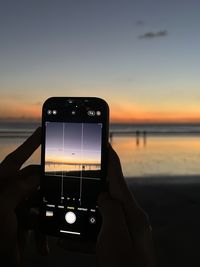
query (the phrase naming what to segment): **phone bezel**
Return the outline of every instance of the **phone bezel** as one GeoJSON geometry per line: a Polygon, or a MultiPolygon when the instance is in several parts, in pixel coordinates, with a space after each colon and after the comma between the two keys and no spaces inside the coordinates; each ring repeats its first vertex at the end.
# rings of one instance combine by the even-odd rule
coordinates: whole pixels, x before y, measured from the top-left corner
{"type": "MultiPolygon", "coordinates": [[[[42,169],[41,180],[41,193],[40,206],[42,206],[42,198],[44,194],[44,179],[42,179],[44,176],[45,154],[45,131],[46,115],[46,111],[49,106],[53,106],[58,107],[62,106],[62,109],[65,105],[70,109],[70,105],[78,103],[84,107],[84,105],[88,105],[93,107],[101,107],[104,111],[101,118],[103,126],[102,131],[102,150],[101,159],[102,181],[102,191],[107,191],[107,177],[108,145],[109,123],[109,108],[107,103],[103,99],[95,97],[51,97],[44,102],[42,110],[42,136],[41,159],[42,169]],[[69,103],[70,100],[73,103],[69,103]]],[[[71,237],[58,233],[53,232],[49,229],[46,228],[43,218],[40,218],[40,224],[43,232],[46,234],[65,238],[75,240],[82,242],[95,242],[98,236],[89,237],[75,236],[71,237]]],[[[64,120],[64,117],[61,121],[65,122],[87,122],[82,120],[84,119],[80,117],[76,117],[71,118],[64,120]]],[[[88,119],[88,123],[91,122],[91,119],[88,119]]],[[[95,118],[93,118],[92,121],[95,122],[95,118]]],[[[96,118],[97,123],[100,120],[96,118]]]]}

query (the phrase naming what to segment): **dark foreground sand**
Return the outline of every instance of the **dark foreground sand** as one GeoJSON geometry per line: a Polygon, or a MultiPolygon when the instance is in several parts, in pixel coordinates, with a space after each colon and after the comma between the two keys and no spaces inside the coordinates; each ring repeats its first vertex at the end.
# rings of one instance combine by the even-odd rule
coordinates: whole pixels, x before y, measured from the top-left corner
{"type": "MultiPolygon", "coordinates": [[[[148,214],[150,218],[153,230],[153,234],[155,247],[155,252],[157,259],[157,266],[168,267],[178,266],[183,267],[188,266],[186,267],[200,266],[200,176],[180,177],[166,177],[128,178],[127,182],[136,199],[148,214]]],[[[83,266],[94,266],[94,256],[69,252],[66,251],[58,247],[56,243],[56,239],[51,239],[50,245],[51,253],[48,257],[41,257],[36,253],[33,240],[30,237],[30,241],[26,250],[25,261],[25,266],[53,266],[57,267],[64,266],[70,267],[83,266]]]]}

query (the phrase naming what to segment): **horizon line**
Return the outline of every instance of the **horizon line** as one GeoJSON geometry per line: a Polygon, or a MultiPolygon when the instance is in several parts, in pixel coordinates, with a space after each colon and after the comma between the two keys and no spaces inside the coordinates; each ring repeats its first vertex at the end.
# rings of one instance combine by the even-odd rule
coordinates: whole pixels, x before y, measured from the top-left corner
{"type": "MultiPolygon", "coordinates": [[[[162,119],[164,120],[158,119],[143,119],[125,120],[127,119],[121,120],[116,120],[111,118],[110,120],[110,124],[130,124],[134,123],[149,124],[157,123],[162,124],[173,123],[171,124],[190,123],[200,123],[200,118],[197,119],[197,118],[192,119],[190,118],[170,119],[162,119]]],[[[19,123],[41,123],[41,118],[36,118],[30,117],[25,118],[19,117],[0,117],[0,122],[14,123],[18,122],[19,123]]]]}

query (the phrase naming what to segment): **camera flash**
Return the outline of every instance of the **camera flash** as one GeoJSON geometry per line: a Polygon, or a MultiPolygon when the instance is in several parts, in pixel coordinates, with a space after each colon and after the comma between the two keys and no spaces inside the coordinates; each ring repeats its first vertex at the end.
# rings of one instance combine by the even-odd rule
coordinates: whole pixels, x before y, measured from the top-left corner
{"type": "Polygon", "coordinates": [[[56,115],[57,114],[57,110],[53,110],[53,115],[56,115]]]}

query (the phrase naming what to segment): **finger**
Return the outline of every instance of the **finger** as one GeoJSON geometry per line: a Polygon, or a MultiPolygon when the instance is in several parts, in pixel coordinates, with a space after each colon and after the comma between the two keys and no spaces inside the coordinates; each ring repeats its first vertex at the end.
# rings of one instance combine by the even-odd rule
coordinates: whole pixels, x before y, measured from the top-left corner
{"type": "Polygon", "coordinates": [[[20,255],[21,258],[24,253],[24,250],[26,245],[28,234],[27,222],[29,211],[29,209],[25,202],[22,202],[15,210],[15,211],[17,218],[18,230],[17,228],[18,246],[21,257],[20,255]]]}
{"type": "MultiPolygon", "coordinates": [[[[41,166],[37,165],[30,165],[20,170],[18,180],[20,182],[19,185],[18,190],[19,196],[16,191],[15,198],[16,204],[17,206],[17,202],[22,202],[22,201],[26,196],[26,198],[30,196],[29,200],[25,203],[28,208],[27,212],[28,214],[26,220],[27,221],[26,226],[27,229],[31,229],[33,230],[36,246],[38,253],[44,256],[49,254],[49,250],[47,237],[41,232],[39,225],[39,211],[35,208],[30,208],[38,203],[38,190],[34,190],[37,188],[38,184],[38,179],[36,179],[40,176],[41,170],[41,166]],[[33,174],[37,178],[33,180],[32,179],[33,174]]],[[[25,218],[22,218],[22,221],[25,221],[25,218]]]]}
{"type": "Polygon", "coordinates": [[[18,190],[19,188],[18,193],[16,191],[16,202],[19,203],[26,198],[30,197],[36,190],[38,187],[40,182],[41,166],[39,165],[31,165],[27,166],[19,171],[18,190]]]}
{"type": "Polygon", "coordinates": [[[40,255],[45,256],[49,255],[49,247],[48,240],[47,236],[43,234],[39,228],[36,228],[34,231],[34,233],[36,245],[37,250],[40,255]]]}
{"type": "Polygon", "coordinates": [[[41,127],[39,127],[24,143],[15,150],[8,155],[2,162],[1,165],[1,169],[5,169],[11,168],[12,170],[16,170],[20,169],[23,164],[33,153],[39,146],[41,143],[41,127]]]}
{"type": "Polygon", "coordinates": [[[123,176],[122,169],[121,165],[120,160],[117,154],[109,144],[109,149],[108,162],[109,160],[108,168],[108,172],[107,177],[108,175],[109,190],[112,198],[117,199],[123,202],[125,201],[129,201],[130,198],[134,203],[134,210],[138,208],[138,205],[136,201],[129,190],[127,185],[123,176]]]}
{"type": "Polygon", "coordinates": [[[123,226],[127,223],[125,223],[123,211],[122,204],[117,200],[112,199],[108,192],[104,193],[101,193],[98,198],[98,203],[99,209],[101,213],[103,218],[103,222],[104,226],[109,226],[107,227],[113,226],[113,229],[118,231],[118,229],[122,230],[124,229],[123,226]]]}
{"type": "Polygon", "coordinates": [[[23,202],[22,204],[17,207],[16,212],[18,224],[18,242],[21,253],[25,247],[27,238],[28,236],[29,230],[32,230],[35,241],[36,247],[39,254],[44,255],[42,256],[48,255],[49,251],[48,242],[47,237],[43,234],[42,233],[39,226],[39,210],[35,208],[31,208],[29,204],[31,204],[28,202],[23,202]]]}
{"type": "Polygon", "coordinates": [[[141,235],[141,233],[143,234],[144,229],[148,229],[149,225],[150,225],[148,217],[138,204],[133,195],[130,191],[127,185],[123,176],[121,165],[119,158],[115,151],[113,150],[111,146],[110,145],[109,152],[109,163],[108,172],[109,188],[111,196],[116,199],[120,200],[123,205],[129,229],[132,235],[132,238],[135,238],[136,233],[141,235]]]}
{"type": "Polygon", "coordinates": [[[125,217],[124,215],[123,208],[120,202],[116,200],[113,200],[108,193],[103,193],[99,195],[98,201],[99,209],[102,215],[103,219],[102,230],[100,231],[105,231],[109,230],[109,235],[106,235],[106,239],[107,238],[113,242],[114,243],[115,241],[117,246],[118,242],[118,241],[123,242],[128,242],[129,238],[128,227],[127,229],[125,217]]]}
{"type": "Polygon", "coordinates": [[[36,191],[33,192],[33,194],[31,194],[28,200],[29,207],[34,208],[39,208],[40,204],[41,194],[39,186],[36,191]]]}
{"type": "Polygon", "coordinates": [[[13,208],[16,208],[24,199],[29,197],[37,188],[39,184],[40,176],[38,175],[40,172],[40,166],[36,165],[31,165],[26,167],[17,173],[19,174],[14,177],[14,178],[4,194],[5,194],[5,198],[13,208]]]}
{"type": "Polygon", "coordinates": [[[25,179],[28,177],[32,176],[32,175],[36,176],[40,176],[41,174],[41,169],[42,171],[41,165],[29,165],[25,167],[19,171],[19,178],[24,180],[25,179]]]}
{"type": "Polygon", "coordinates": [[[103,218],[103,222],[101,230],[98,238],[97,247],[97,257],[98,263],[103,260],[103,266],[131,266],[130,264],[132,260],[132,254],[133,250],[132,243],[129,232],[127,227],[125,218],[122,206],[120,202],[116,200],[111,199],[110,195],[107,193],[103,193],[98,197],[98,202],[99,208],[103,218]]]}
{"type": "Polygon", "coordinates": [[[30,211],[29,215],[30,225],[32,230],[33,230],[35,241],[36,246],[38,253],[44,256],[49,254],[49,249],[47,236],[42,233],[40,228],[39,221],[40,220],[39,215],[39,210],[35,208],[32,208],[30,211]]]}

